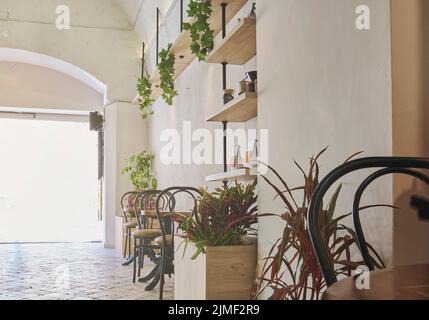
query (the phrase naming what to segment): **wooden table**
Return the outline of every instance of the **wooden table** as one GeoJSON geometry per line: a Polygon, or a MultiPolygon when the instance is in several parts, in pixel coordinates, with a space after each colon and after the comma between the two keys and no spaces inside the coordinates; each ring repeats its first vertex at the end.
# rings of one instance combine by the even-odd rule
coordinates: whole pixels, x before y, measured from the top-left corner
{"type": "MultiPolygon", "coordinates": [[[[141,212],[142,216],[148,217],[151,218],[157,218],[157,215],[156,210],[142,210],[141,212]]],[[[174,212],[174,214],[180,215],[188,217],[192,216],[192,212],[174,212]]],[[[160,214],[163,217],[168,216],[173,214],[170,212],[165,211],[161,211],[160,214]]]]}
{"type": "MultiPolygon", "coordinates": [[[[146,291],[150,291],[154,289],[160,280],[160,268],[161,256],[156,254],[154,250],[153,252],[154,254],[150,256],[151,260],[155,263],[155,267],[152,270],[148,275],[141,278],[137,281],[145,283],[151,281],[145,288],[146,291]]],[[[157,215],[156,210],[142,210],[140,215],[150,218],[156,219],[157,215]]],[[[171,217],[172,213],[165,211],[161,211],[160,214],[162,219],[165,220],[164,223],[168,224],[172,223],[171,217]]],[[[174,212],[174,214],[190,217],[192,216],[192,212],[174,212]]],[[[173,266],[166,266],[166,271],[170,267],[174,269],[173,266]]],[[[166,228],[170,230],[170,226],[166,228]]]]}
{"type": "Polygon", "coordinates": [[[370,290],[357,290],[354,278],[347,278],[336,283],[327,289],[323,296],[322,300],[429,300],[429,264],[424,265],[416,265],[376,271],[370,273],[370,290]]]}

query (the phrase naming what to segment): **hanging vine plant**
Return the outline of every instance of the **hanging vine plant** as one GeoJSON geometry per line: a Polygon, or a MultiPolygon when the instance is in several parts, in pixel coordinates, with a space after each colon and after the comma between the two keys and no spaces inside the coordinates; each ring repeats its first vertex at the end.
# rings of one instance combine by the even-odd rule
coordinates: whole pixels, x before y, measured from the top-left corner
{"type": "Polygon", "coordinates": [[[148,73],[141,78],[138,79],[137,88],[139,95],[139,106],[143,119],[147,119],[149,116],[153,115],[153,111],[151,108],[152,105],[155,101],[151,98],[152,92],[152,86],[150,82],[150,81],[148,73]]]}
{"type": "Polygon", "coordinates": [[[191,23],[183,23],[183,28],[191,33],[191,50],[196,56],[200,61],[205,61],[207,55],[209,51],[213,48],[214,34],[213,30],[211,30],[208,20],[211,16],[213,12],[212,4],[210,0],[191,0],[187,12],[189,17],[193,18],[191,23]]]}
{"type": "Polygon", "coordinates": [[[167,49],[163,49],[159,54],[159,60],[158,69],[160,76],[160,87],[162,91],[162,96],[164,100],[170,107],[173,103],[173,98],[178,95],[174,88],[174,83],[175,63],[176,59],[175,55],[171,52],[172,44],[170,43],[167,49]]]}

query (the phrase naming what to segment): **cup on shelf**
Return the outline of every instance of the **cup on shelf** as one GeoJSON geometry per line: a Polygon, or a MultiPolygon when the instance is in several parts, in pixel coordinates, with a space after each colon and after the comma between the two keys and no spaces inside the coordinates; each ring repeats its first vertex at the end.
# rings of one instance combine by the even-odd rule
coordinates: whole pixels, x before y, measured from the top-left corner
{"type": "Polygon", "coordinates": [[[233,89],[226,89],[225,88],[223,97],[224,101],[224,104],[226,104],[233,100],[234,98],[234,94],[235,90],[233,89]]]}

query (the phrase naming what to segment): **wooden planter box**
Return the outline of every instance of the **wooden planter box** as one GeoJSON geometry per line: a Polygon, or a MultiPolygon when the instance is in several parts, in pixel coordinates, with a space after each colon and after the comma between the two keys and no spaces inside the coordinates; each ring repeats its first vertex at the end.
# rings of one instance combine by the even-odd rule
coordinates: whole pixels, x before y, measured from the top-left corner
{"type": "Polygon", "coordinates": [[[195,252],[195,248],[191,243],[186,250],[185,256],[183,256],[184,245],[178,247],[184,239],[176,238],[175,241],[175,289],[175,300],[251,300],[251,289],[256,278],[257,258],[257,245],[226,247],[208,247],[206,254],[202,254],[195,260],[190,259],[195,252]]]}

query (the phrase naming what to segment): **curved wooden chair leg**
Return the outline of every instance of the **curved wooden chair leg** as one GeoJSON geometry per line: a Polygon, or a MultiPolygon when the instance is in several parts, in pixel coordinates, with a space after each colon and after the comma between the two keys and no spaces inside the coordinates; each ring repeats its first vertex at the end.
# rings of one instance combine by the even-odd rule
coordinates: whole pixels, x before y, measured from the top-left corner
{"type": "Polygon", "coordinates": [[[133,268],[133,283],[136,283],[136,275],[137,259],[137,241],[135,237],[134,240],[134,251],[133,268]]]}
{"type": "Polygon", "coordinates": [[[130,259],[131,257],[132,246],[131,245],[132,237],[131,235],[132,231],[133,230],[129,229],[128,234],[128,254],[130,259]]]}
{"type": "MultiPolygon", "coordinates": [[[[127,227],[127,233],[125,239],[124,249],[123,256],[125,260],[127,256],[127,250],[128,236],[129,230],[127,227]]],[[[129,251],[128,252],[129,254],[129,251]]]]}
{"type": "Polygon", "coordinates": [[[166,252],[165,248],[162,248],[161,251],[161,256],[160,275],[160,291],[159,300],[163,300],[163,292],[165,281],[165,265],[166,255],[165,257],[166,252]]]}
{"type": "Polygon", "coordinates": [[[142,247],[143,243],[143,241],[141,238],[139,241],[138,258],[138,275],[139,279],[141,275],[142,261],[144,248],[142,247]]]}

